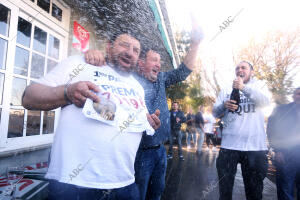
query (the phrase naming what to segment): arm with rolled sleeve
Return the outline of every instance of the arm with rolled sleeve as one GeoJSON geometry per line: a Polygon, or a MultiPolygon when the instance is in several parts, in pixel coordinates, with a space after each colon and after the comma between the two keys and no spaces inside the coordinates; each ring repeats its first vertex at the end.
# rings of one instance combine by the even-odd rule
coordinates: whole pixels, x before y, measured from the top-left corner
{"type": "Polygon", "coordinates": [[[163,72],[163,77],[165,82],[165,86],[168,87],[171,85],[172,85],[185,80],[190,74],[192,72],[183,62],[178,68],[167,72],[163,72]]]}

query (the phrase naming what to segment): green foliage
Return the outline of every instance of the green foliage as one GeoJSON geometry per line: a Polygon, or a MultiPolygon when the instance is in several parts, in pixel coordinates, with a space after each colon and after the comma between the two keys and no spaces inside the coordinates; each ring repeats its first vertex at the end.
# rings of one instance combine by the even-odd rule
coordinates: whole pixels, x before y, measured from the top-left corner
{"type": "Polygon", "coordinates": [[[175,34],[175,38],[177,46],[178,54],[181,62],[183,61],[189,48],[190,43],[191,39],[191,37],[190,32],[183,30],[179,31],[178,30],[175,34]]]}
{"type": "Polygon", "coordinates": [[[168,98],[169,98],[173,101],[178,100],[180,100],[184,99],[187,94],[187,92],[188,84],[184,82],[182,82],[175,84],[170,86],[170,87],[166,89],[167,97],[168,98]]]}

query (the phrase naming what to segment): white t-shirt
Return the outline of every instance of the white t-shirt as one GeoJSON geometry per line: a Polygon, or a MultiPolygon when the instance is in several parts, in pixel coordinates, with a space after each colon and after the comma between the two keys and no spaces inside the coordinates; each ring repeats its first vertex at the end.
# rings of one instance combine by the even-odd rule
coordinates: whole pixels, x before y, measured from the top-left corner
{"type": "Polygon", "coordinates": [[[203,115],[204,123],[205,121],[204,128],[205,133],[208,133],[213,134],[214,128],[214,126],[213,126],[216,121],[212,114],[208,113],[206,113],[203,115]],[[205,122],[206,121],[208,122],[205,122]]]}
{"type": "Polygon", "coordinates": [[[221,147],[227,149],[237,150],[244,151],[256,151],[267,150],[266,141],[266,135],[264,127],[264,120],[263,109],[270,104],[270,93],[264,83],[256,80],[252,78],[245,86],[244,91],[240,91],[240,97],[241,101],[240,105],[238,109],[235,113],[229,112],[224,106],[224,102],[230,99],[230,95],[232,91],[232,86],[228,87],[221,91],[218,97],[214,106],[213,112],[215,117],[218,117],[224,115],[222,119],[224,124],[223,125],[222,140],[221,147]]]}
{"type": "Polygon", "coordinates": [[[83,187],[105,189],[119,188],[134,183],[134,163],[136,154],[142,135],[142,130],[148,130],[147,134],[153,134],[155,130],[151,129],[146,117],[147,108],[145,108],[144,93],[142,86],[134,79],[132,75],[122,76],[109,66],[97,67],[85,63],[83,57],[79,56],[72,56],[58,64],[53,70],[44,77],[39,80],[39,83],[51,86],[56,86],[64,84],[68,82],[73,83],[80,81],[89,81],[97,83],[100,87],[101,93],[106,92],[106,96],[111,95],[110,99],[116,106],[116,115],[113,120],[101,121],[86,117],[82,111],[84,109],[76,107],[74,104],[65,107],[61,110],[61,114],[55,134],[51,152],[51,162],[45,178],[54,179],[66,183],[72,184],[83,187]],[[136,118],[126,125],[125,129],[121,132],[116,123],[110,124],[117,119],[128,119],[124,110],[133,111],[136,107],[140,109],[136,118]],[[101,79],[106,87],[101,87],[101,79]],[[108,86],[114,90],[108,90],[108,86]],[[119,118],[120,113],[124,115],[119,118]],[[130,104],[131,100],[134,103],[130,104]],[[118,112],[123,109],[123,112],[118,112]],[[128,101],[127,105],[124,103],[128,101]]]}

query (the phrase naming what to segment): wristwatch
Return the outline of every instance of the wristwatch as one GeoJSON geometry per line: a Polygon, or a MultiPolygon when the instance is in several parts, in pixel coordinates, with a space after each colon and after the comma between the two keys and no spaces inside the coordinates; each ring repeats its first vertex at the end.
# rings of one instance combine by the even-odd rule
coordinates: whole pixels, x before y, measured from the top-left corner
{"type": "Polygon", "coordinates": [[[70,84],[66,84],[64,87],[64,99],[67,103],[67,105],[73,104],[72,103],[72,102],[69,98],[67,94],[67,89],[69,85],[70,84]]]}

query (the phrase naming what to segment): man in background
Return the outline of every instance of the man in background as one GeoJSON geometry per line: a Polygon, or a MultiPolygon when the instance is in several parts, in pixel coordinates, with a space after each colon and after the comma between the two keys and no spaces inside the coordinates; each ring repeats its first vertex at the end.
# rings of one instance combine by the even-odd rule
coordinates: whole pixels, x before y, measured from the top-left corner
{"type": "MultiPolygon", "coordinates": [[[[270,146],[274,149],[275,153],[276,178],[277,194],[279,200],[290,200],[294,199],[294,186],[295,182],[299,182],[300,164],[300,99],[300,87],[295,89],[293,96],[293,102],[288,104],[284,104],[277,107],[269,118],[268,120],[267,133],[270,142],[270,146]]],[[[300,193],[299,186],[297,192],[298,199],[299,199],[300,193]]]]}
{"type": "Polygon", "coordinates": [[[192,108],[189,108],[189,111],[186,117],[186,122],[187,128],[186,126],[187,137],[186,142],[187,140],[187,147],[188,149],[191,148],[191,141],[193,141],[193,144],[195,148],[196,146],[196,135],[195,118],[195,114],[194,116],[192,108]]]}
{"type": "Polygon", "coordinates": [[[174,135],[177,139],[178,147],[178,153],[180,160],[182,160],[183,162],[184,158],[182,152],[182,139],[181,124],[187,121],[186,120],[186,119],[183,112],[180,109],[179,111],[179,106],[178,102],[173,102],[172,104],[172,108],[170,112],[171,130],[169,139],[170,145],[169,143],[168,159],[172,159],[173,157],[173,139],[174,135]]]}
{"type": "Polygon", "coordinates": [[[198,133],[197,144],[197,152],[198,154],[201,153],[204,140],[205,135],[204,128],[204,121],[202,113],[203,115],[203,106],[199,106],[198,109],[198,111],[195,116],[195,123],[196,129],[198,133]]]}
{"type": "Polygon", "coordinates": [[[211,112],[211,111],[210,107],[207,107],[203,116],[204,122],[204,129],[206,140],[207,148],[206,146],[206,151],[209,151],[210,149],[210,144],[211,142],[213,146],[212,150],[215,151],[216,151],[216,141],[214,131],[214,124],[216,121],[211,112]]]}

